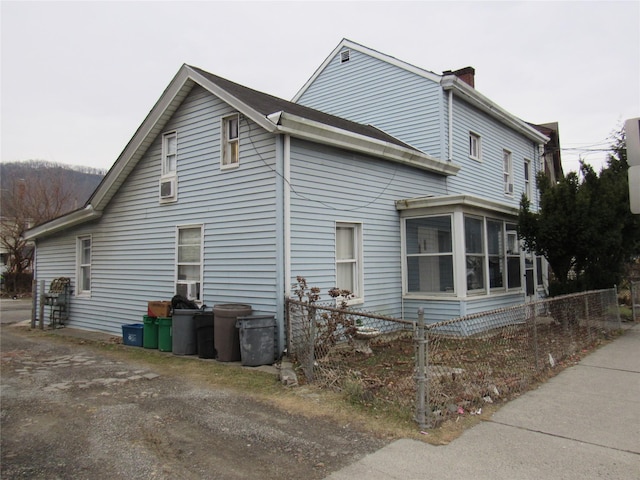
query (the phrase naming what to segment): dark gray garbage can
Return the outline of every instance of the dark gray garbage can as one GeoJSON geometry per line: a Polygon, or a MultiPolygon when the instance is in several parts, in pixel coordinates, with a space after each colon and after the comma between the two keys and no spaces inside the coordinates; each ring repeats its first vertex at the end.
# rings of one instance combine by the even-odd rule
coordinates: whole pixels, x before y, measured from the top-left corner
{"type": "Polygon", "coordinates": [[[195,319],[195,315],[201,310],[185,309],[174,309],[172,316],[172,352],[176,355],[195,355],[197,352],[197,333],[195,319]]]}
{"type": "Polygon", "coordinates": [[[216,352],[214,346],[214,315],[212,311],[202,311],[195,314],[195,320],[197,333],[198,357],[203,358],[212,359],[216,357],[216,352]]]}
{"type": "Polygon", "coordinates": [[[239,336],[241,355],[241,361],[242,365],[249,366],[272,365],[275,360],[275,343],[276,321],[274,316],[263,316],[256,315],[239,317],[236,324],[239,330],[239,336]]]}
{"type": "Polygon", "coordinates": [[[241,357],[239,339],[239,333],[236,324],[238,317],[247,316],[252,313],[252,306],[243,304],[222,304],[214,306],[213,310],[214,316],[214,346],[217,353],[217,360],[223,362],[229,362],[240,361],[241,357]]]}

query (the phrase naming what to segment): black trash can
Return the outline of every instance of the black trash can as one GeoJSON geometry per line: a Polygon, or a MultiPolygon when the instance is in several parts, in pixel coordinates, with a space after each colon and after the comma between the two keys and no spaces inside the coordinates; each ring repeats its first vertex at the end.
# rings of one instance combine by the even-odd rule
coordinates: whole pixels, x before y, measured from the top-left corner
{"type": "Polygon", "coordinates": [[[272,365],[275,360],[275,343],[276,321],[274,316],[262,316],[257,315],[249,316],[239,317],[236,324],[239,330],[239,336],[242,366],[249,366],[272,365]]]}
{"type": "Polygon", "coordinates": [[[195,320],[197,335],[197,348],[198,356],[201,358],[211,359],[216,358],[216,352],[214,344],[214,315],[212,311],[201,311],[195,314],[195,320]]]}
{"type": "Polygon", "coordinates": [[[174,309],[172,316],[172,325],[173,329],[172,334],[172,352],[176,355],[195,355],[197,352],[197,337],[196,332],[195,315],[201,310],[185,309],[174,309]]]}
{"type": "Polygon", "coordinates": [[[252,310],[251,306],[243,304],[222,304],[214,306],[213,310],[214,316],[214,346],[217,353],[217,360],[223,362],[241,361],[239,334],[236,324],[238,317],[247,316],[251,314],[252,310]]]}

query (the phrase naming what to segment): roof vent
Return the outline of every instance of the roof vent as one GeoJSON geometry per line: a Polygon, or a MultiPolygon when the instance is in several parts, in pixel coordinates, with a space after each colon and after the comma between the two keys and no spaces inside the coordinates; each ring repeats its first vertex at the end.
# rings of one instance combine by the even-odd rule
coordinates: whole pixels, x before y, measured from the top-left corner
{"type": "Polygon", "coordinates": [[[341,63],[344,63],[349,61],[350,59],[350,50],[345,50],[341,52],[340,57],[341,63]]]}

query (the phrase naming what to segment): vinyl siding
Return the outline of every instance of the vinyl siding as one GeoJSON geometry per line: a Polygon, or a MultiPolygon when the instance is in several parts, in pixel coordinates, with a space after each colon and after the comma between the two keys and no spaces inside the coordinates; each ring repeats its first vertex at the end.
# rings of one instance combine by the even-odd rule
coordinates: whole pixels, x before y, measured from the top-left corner
{"type": "Polygon", "coordinates": [[[351,50],[350,61],[341,64],[339,52],[297,101],[298,103],[361,123],[370,124],[435,157],[444,159],[446,154],[444,140],[444,127],[440,111],[442,104],[440,84],[355,50],[351,50]]]}
{"type": "MultiPolygon", "coordinates": [[[[453,161],[462,167],[458,174],[449,179],[450,193],[455,194],[471,194],[508,204],[514,207],[519,207],[520,198],[525,189],[524,174],[524,159],[531,160],[531,180],[535,186],[535,176],[539,169],[540,164],[537,146],[533,141],[510,129],[458,98],[453,98],[453,161]],[[514,195],[505,195],[503,177],[503,149],[512,152],[514,195]],[[469,157],[469,135],[471,131],[481,136],[482,159],[478,161],[469,157]]],[[[534,196],[532,204],[536,203],[538,197],[533,186],[534,196]]]]}
{"type": "Polygon", "coordinates": [[[415,196],[445,194],[444,177],[430,174],[408,167],[294,139],[291,148],[291,212],[292,284],[298,274],[305,277],[309,286],[320,286],[324,301],[328,299],[327,290],[335,286],[335,222],[362,223],[365,304],[355,307],[387,315],[402,316],[400,220],[394,201],[400,199],[415,196]]]}
{"type": "Polygon", "coordinates": [[[158,194],[161,154],[161,137],[154,141],[98,221],[53,238],[38,241],[38,278],[47,280],[64,275],[72,277],[75,286],[75,237],[86,233],[92,235],[92,286],[90,298],[72,297],[70,324],[75,327],[121,334],[121,324],[141,322],[149,300],[171,299],[175,292],[176,226],[203,225],[203,302],[210,306],[220,303],[249,303],[256,313],[272,314],[276,312],[276,274],[275,169],[275,138],[244,118],[240,121],[240,167],[232,170],[220,171],[220,118],[233,112],[230,107],[199,87],[195,87],[163,130],[178,132],[178,202],[160,205],[158,194]]]}

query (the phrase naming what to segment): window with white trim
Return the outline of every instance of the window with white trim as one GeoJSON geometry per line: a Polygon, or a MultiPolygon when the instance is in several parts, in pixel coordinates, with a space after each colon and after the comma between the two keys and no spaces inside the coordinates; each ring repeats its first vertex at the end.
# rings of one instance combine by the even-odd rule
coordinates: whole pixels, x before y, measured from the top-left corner
{"type": "Polygon", "coordinates": [[[186,226],[184,227],[178,227],[177,235],[176,256],[176,294],[181,295],[193,301],[198,302],[202,301],[202,293],[201,289],[202,281],[202,226],[186,226]]]}
{"type": "Polygon", "coordinates": [[[405,219],[405,243],[407,276],[406,281],[407,293],[454,293],[453,247],[452,234],[452,220],[450,215],[416,218],[405,219]]]}
{"type": "Polygon", "coordinates": [[[159,196],[161,202],[175,201],[177,197],[177,132],[174,131],[163,134],[162,139],[162,146],[161,175],[159,185],[159,196]]]}
{"type": "Polygon", "coordinates": [[[336,223],[335,232],[336,284],[337,288],[350,291],[353,296],[352,300],[363,299],[362,276],[362,228],[361,224],[353,223],[336,223]]]}
{"type": "Polygon", "coordinates": [[[465,216],[464,220],[465,232],[466,277],[467,291],[471,291],[484,290],[485,282],[485,260],[484,237],[484,223],[482,218],[465,216]]]}
{"type": "Polygon", "coordinates": [[[77,274],[76,291],[76,295],[89,295],[91,292],[91,270],[92,248],[92,240],[91,236],[83,236],[77,238],[76,247],[76,259],[77,267],[76,276],[77,274]]]}
{"type": "Polygon", "coordinates": [[[504,193],[508,195],[513,195],[513,181],[512,158],[512,153],[506,150],[503,150],[503,167],[504,189],[504,193]]]}
{"type": "Polygon", "coordinates": [[[524,163],[524,174],[525,188],[524,192],[528,199],[532,201],[532,195],[531,172],[531,161],[525,158],[524,163]]]}
{"type": "Polygon", "coordinates": [[[475,160],[481,161],[481,136],[475,133],[471,132],[469,134],[469,157],[475,160]]]}
{"type": "Polygon", "coordinates": [[[222,149],[221,168],[231,168],[239,166],[239,114],[234,115],[222,119],[222,149]]]}
{"type": "Polygon", "coordinates": [[[507,261],[507,289],[519,288],[522,286],[521,263],[520,246],[517,231],[517,225],[508,223],[504,226],[506,227],[507,251],[506,253],[507,261]]]}
{"type": "Polygon", "coordinates": [[[504,222],[497,220],[487,219],[487,246],[489,270],[489,285],[490,289],[502,289],[504,286],[505,241],[504,222]]]}

